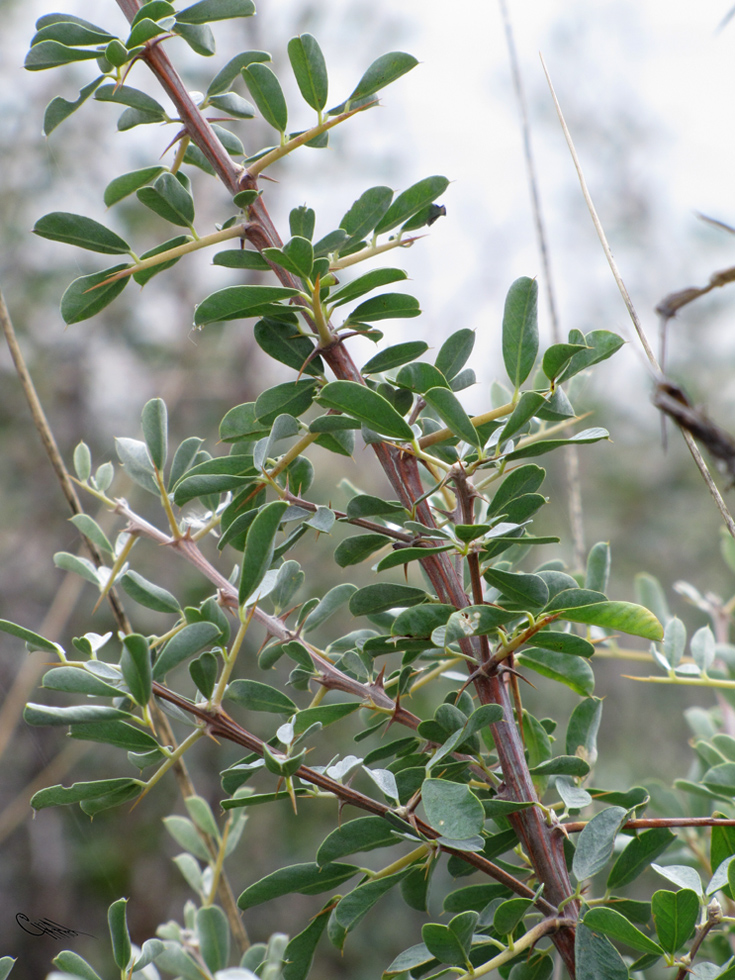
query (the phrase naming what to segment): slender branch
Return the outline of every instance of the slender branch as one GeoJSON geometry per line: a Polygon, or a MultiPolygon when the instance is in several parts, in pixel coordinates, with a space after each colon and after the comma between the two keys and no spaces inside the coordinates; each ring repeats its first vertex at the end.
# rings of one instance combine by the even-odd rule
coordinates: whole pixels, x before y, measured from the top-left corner
{"type": "MultiPolygon", "coordinates": [[[[682,818],[635,818],[628,821],[620,827],[621,831],[630,830],[634,831],[657,828],[720,827],[735,826],[735,818],[697,817],[684,817],[682,818]]],[[[570,821],[563,824],[564,831],[568,833],[577,833],[583,830],[589,821],[570,821]]]]}
{"type": "Polygon", "coordinates": [[[242,224],[232,226],[172,248],[140,260],[133,265],[110,276],[87,291],[89,292],[107,285],[120,279],[125,278],[147,269],[181,257],[194,251],[229,240],[236,238],[243,238],[247,229],[247,225],[242,224]]]}
{"type": "Polygon", "coordinates": [[[250,176],[254,178],[260,174],[269,166],[278,160],[355,115],[377,104],[377,100],[345,112],[306,131],[278,146],[248,166],[247,170],[250,176]]]}
{"type": "MultiPolygon", "coordinates": [[[[71,510],[74,515],[83,514],[83,509],[75,488],[62,457],[45,413],[42,406],[16,336],[12,321],[3,296],[0,290],[0,322],[22,388],[30,409],[32,419],[63,493],[71,510]]],[[[114,590],[109,590],[108,599],[118,628],[126,634],[131,632],[131,627],[119,598],[114,590]]],[[[83,537],[96,568],[104,565],[104,560],[101,553],[92,541],[83,537]]]]}
{"type": "Polygon", "coordinates": [[[543,57],[541,57],[541,62],[558,116],[578,177],[583,195],[612,273],[649,362],[657,377],[662,376],[662,372],[652,348],[649,342],[616,263],[587,185],[575,147],[543,57]]]}
{"type": "MultiPolygon", "coordinates": [[[[613,256],[602,225],[589,192],[570,132],[567,126],[543,58],[541,58],[542,64],[565,138],[567,142],[580,183],[581,189],[604,252],[641,344],[657,379],[662,380],[664,375],[646,335],[613,256]]],[[[686,430],[682,430],[685,441],[706,484],[723,518],[729,533],[735,538],[735,522],[729,512],[710,475],[700,451],[690,434],[686,430]]]]}
{"type": "MultiPolygon", "coordinates": [[[[264,755],[264,743],[260,738],[248,732],[221,709],[208,710],[189,701],[157,682],[153,682],[153,691],[156,696],[173,704],[204,722],[210,735],[228,740],[262,756],[264,755]]],[[[342,804],[351,805],[375,815],[390,819],[392,823],[403,820],[400,813],[393,808],[347,786],[312,768],[302,765],[293,773],[296,777],[336,797],[342,804]]],[[[516,894],[526,898],[533,898],[535,893],[511,874],[475,852],[469,852],[439,844],[439,850],[460,858],[507,887],[516,894]]],[[[410,832],[413,827],[423,837],[429,840],[438,840],[443,834],[414,815],[404,828],[410,832]]],[[[543,898],[537,898],[535,904],[546,914],[556,914],[556,908],[543,898]]],[[[277,751],[271,748],[271,753],[278,755],[277,751]]]]}

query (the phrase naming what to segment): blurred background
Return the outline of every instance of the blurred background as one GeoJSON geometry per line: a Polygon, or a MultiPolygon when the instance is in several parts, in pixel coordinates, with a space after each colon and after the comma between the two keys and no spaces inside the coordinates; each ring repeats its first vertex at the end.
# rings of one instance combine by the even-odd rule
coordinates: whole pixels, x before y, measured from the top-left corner
{"type": "MultiPolygon", "coordinates": [[[[508,0],[525,90],[560,329],[613,329],[630,341],[618,355],[596,369],[579,403],[613,438],[579,452],[585,544],[609,540],[613,557],[611,597],[634,599],[633,577],[643,571],[660,578],[672,607],[693,630],[705,620],[671,589],[680,579],[729,599],[735,580],[720,556],[720,519],[680,438],[672,429],[664,450],[649,373],[583,202],[537,55],[546,60],[611,246],[647,333],[658,342],[657,304],[668,292],[705,284],[712,273],[735,264],[735,238],[696,216],[698,212],[735,225],[732,195],[733,137],[729,115],[735,83],[735,24],[722,26],[730,0],[697,5],[648,0],[584,3],[573,0],[508,0]]],[[[419,244],[394,256],[425,312],[420,321],[388,322],[385,344],[419,335],[436,347],[459,326],[477,330],[470,410],[485,410],[492,380],[503,375],[498,343],[505,292],[518,275],[539,276],[542,339],[552,336],[523,156],[522,136],[500,7],[475,0],[460,0],[452,9],[420,0],[342,0],[338,3],[258,0],[258,16],[215,29],[219,51],[209,64],[175,40],[168,50],[192,90],[203,90],[223,62],[245,48],[268,49],[289,95],[293,129],[309,124],[284,53],[289,37],[308,30],[319,39],[330,71],[330,105],[345,98],[371,60],[388,50],[410,50],[421,65],[382,94],[382,105],[335,133],[328,151],[307,150],[274,169],[263,190],[276,225],[285,233],[290,209],[306,203],[317,212],[317,238],[333,229],[355,198],[370,185],[389,184],[399,190],[434,172],[453,181],[442,200],[448,213],[419,244]]],[[[237,280],[201,252],[149,283],[140,297],[134,285],[98,317],[65,329],[57,309],[70,280],[102,267],[99,256],[36,238],[29,231],[40,216],[55,209],[86,214],[124,234],[139,253],[171,236],[163,222],[127,202],[106,215],[101,193],[112,177],[156,162],[173,133],[144,127],[119,135],[114,107],[90,101],[47,139],[42,134],[43,107],[57,94],[70,100],[95,74],[90,65],[30,74],[21,68],[36,18],[54,9],[41,1],[0,0],[0,284],[43,403],[66,461],[83,438],[97,463],[113,457],[115,435],[139,436],[140,407],[153,395],[168,401],[173,441],[198,434],[215,453],[218,422],[228,409],[292,374],[262,357],[246,322],[192,331],[192,309],[207,293],[237,280]]],[[[128,771],[126,761],[49,729],[31,729],[17,719],[24,700],[44,700],[34,689],[45,657],[0,639],[0,954],[19,955],[18,976],[43,977],[60,944],[21,933],[14,915],[46,916],[98,938],[79,937],[74,948],[99,964],[107,957],[103,908],[127,894],[133,938],[140,942],[169,917],[179,919],[188,890],[169,859],[178,851],[158,821],[176,800],[173,779],[133,809],[102,813],[91,823],[77,808],[31,813],[27,799],[41,786],[128,771]],[[109,845],[124,826],[125,854],[109,845]]],[[[51,555],[80,546],[4,347],[0,351],[0,615],[64,642],[89,628],[93,590],[54,568],[51,555]]],[[[620,666],[603,660],[596,669],[598,695],[608,695],[599,779],[623,788],[654,775],[666,781],[686,771],[691,755],[681,709],[697,701],[686,694],[656,688],[654,712],[649,690],[622,679],[620,666]]],[[[667,370],[725,428],[735,429],[735,290],[729,286],[685,308],[669,326],[667,370]]],[[[295,836],[297,823],[286,809],[254,813],[231,873],[236,892],[269,870],[269,855],[282,863],[313,860],[295,836]]],[[[319,976],[368,978],[405,945],[408,912],[388,907],[378,921],[382,950],[348,942],[344,956],[324,950],[319,976]]],[[[565,529],[558,553],[573,566],[564,456],[558,455],[545,488],[551,500],[533,530],[565,529]]],[[[338,505],[342,475],[366,489],[384,490],[361,449],[341,472],[342,457],[319,456],[317,488],[338,505]]],[[[248,912],[246,925],[256,941],[290,921],[297,933],[316,910],[315,900],[296,898],[248,912]]],[[[193,172],[200,235],[232,215],[227,195],[215,181],[193,172]]],[[[145,574],[196,604],[207,594],[200,581],[148,553],[145,574]]],[[[191,761],[196,788],[217,807],[222,755],[208,744],[191,761]]],[[[116,5],[68,0],[63,9],[124,35],[126,25],[116,5]]],[[[261,122],[234,125],[249,152],[272,140],[261,122]]],[[[328,561],[312,568],[311,595],[332,585],[328,561]]],[[[165,102],[142,67],[128,81],[165,102]]],[[[98,633],[112,627],[103,608],[90,621],[98,633]]],[[[141,508],[150,505],[122,483],[115,489],[141,508]]],[[[156,631],[161,624],[136,614],[136,629],[156,631]]],[[[232,553],[221,560],[226,575],[236,559],[232,553]]],[[[534,712],[545,714],[541,687],[534,712]]]]}

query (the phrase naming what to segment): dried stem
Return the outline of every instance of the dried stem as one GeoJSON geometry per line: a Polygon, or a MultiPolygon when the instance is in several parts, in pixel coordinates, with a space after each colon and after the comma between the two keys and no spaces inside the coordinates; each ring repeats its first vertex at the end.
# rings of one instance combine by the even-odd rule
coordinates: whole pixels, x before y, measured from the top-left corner
{"type": "MultiPolygon", "coordinates": [[[[664,381],[664,375],[646,335],[613,256],[612,252],[586,183],[579,159],[569,130],[567,126],[547,69],[542,57],[541,60],[557,113],[579,180],[583,195],[608,262],[637,334],[657,381],[664,381]]],[[[697,444],[688,432],[682,429],[682,433],[688,448],[722,516],[729,533],[735,538],[735,523],[712,479],[697,444]]]]}

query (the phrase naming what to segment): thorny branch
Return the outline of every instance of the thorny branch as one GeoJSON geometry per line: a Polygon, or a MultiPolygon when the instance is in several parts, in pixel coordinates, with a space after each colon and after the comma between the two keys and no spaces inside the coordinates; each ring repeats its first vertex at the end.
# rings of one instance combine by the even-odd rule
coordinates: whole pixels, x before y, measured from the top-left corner
{"type": "MultiPolygon", "coordinates": [[[[188,94],[161,44],[148,47],[142,56],[176,106],[181,120],[191,140],[201,149],[231,194],[257,186],[257,179],[235,165],[188,94]]],[[[505,719],[492,727],[505,782],[503,788],[505,798],[512,800],[538,800],[526,760],[522,741],[514,720],[506,683],[500,675],[477,677],[475,685],[480,702],[500,704],[503,708],[505,719]]],[[[540,881],[544,883],[546,896],[554,907],[565,901],[573,894],[559,833],[554,835],[535,806],[513,815],[511,821],[540,881]]],[[[375,443],[373,449],[390,483],[404,507],[415,510],[417,519],[430,530],[436,527],[428,502],[414,503],[424,494],[416,459],[387,443],[375,443]]],[[[450,559],[445,553],[424,558],[422,565],[439,599],[461,608],[471,603],[450,559]]],[[[261,196],[248,208],[251,232],[248,236],[258,250],[270,246],[280,247],[282,243],[261,196]],[[255,235],[254,225],[259,225],[263,232],[255,235]]],[[[340,338],[335,338],[335,342],[320,351],[336,378],[364,384],[362,377],[340,338]]],[[[574,928],[563,928],[553,938],[570,974],[574,976],[574,928]]],[[[116,0],[124,13],[132,20],[139,6],[137,0],[116,0]]],[[[463,644],[463,651],[470,656],[482,654],[469,637],[463,644]]],[[[570,901],[564,909],[569,920],[576,918],[579,904],[570,901]]],[[[295,285],[288,273],[279,268],[275,270],[283,284],[295,285]]]]}

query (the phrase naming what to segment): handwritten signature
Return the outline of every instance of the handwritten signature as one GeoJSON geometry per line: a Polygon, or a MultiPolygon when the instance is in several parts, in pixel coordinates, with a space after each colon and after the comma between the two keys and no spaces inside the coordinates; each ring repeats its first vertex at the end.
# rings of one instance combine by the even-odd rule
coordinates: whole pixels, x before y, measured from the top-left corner
{"type": "Polygon", "coordinates": [[[27,933],[32,936],[38,937],[46,935],[59,940],[75,937],[81,935],[86,935],[95,938],[92,934],[68,928],[48,918],[42,918],[31,920],[28,916],[23,913],[17,913],[15,918],[19,926],[27,933]]]}

